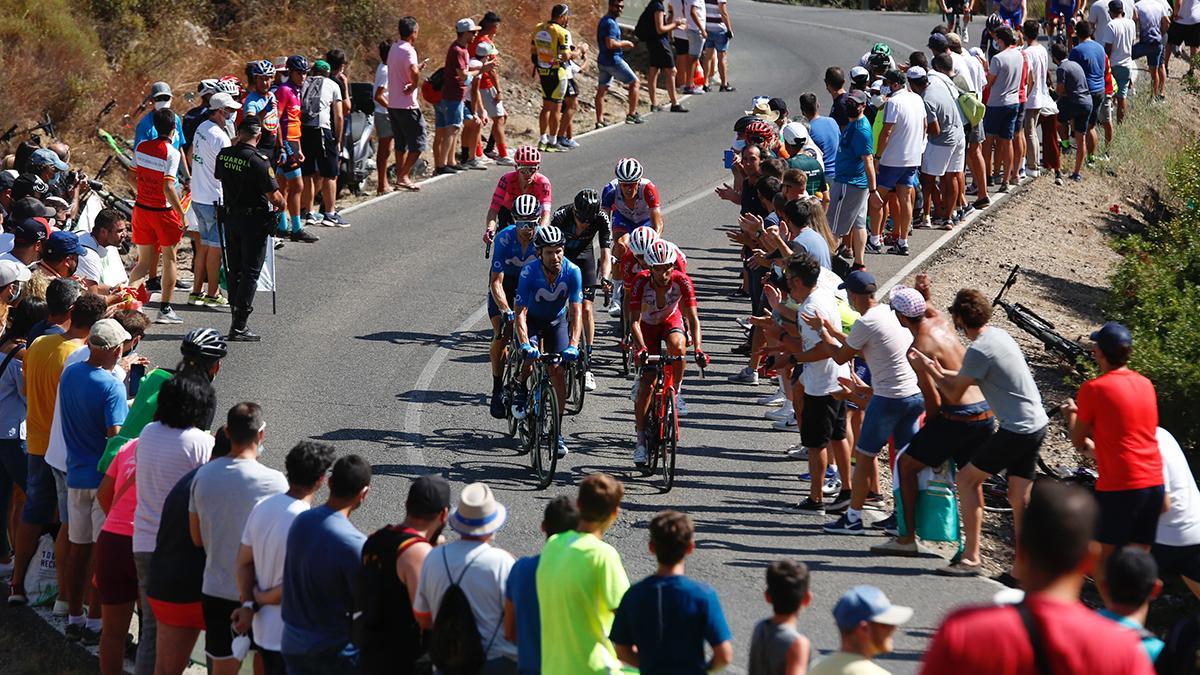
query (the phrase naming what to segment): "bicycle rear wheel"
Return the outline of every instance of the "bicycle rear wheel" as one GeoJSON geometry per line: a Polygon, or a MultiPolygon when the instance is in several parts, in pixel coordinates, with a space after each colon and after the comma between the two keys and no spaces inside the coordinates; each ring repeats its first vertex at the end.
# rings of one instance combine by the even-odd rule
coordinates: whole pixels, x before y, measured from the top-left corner
{"type": "Polygon", "coordinates": [[[559,411],[559,403],[555,390],[546,377],[540,384],[540,395],[536,421],[537,437],[534,453],[535,471],[537,475],[539,489],[544,489],[551,484],[556,470],[557,460],[558,439],[560,434],[559,411]]]}
{"type": "Polygon", "coordinates": [[[512,413],[512,392],[519,378],[521,365],[519,355],[510,353],[506,359],[502,382],[504,388],[502,397],[504,402],[508,433],[510,437],[516,437],[520,426],[520,421],[515,418],[512,413]]]}
{"type": "Polygon", "coordinates": [[[585,361],[585,356],[581,354],[579,359],[569,364],[566,371],[566,403],[563,411],[569,415],[576,415],[582,410],[586,393],[584,386],[584,374],[587,369],[585,361]]]}
{"type": "Polygon", "coordinates": [[[678,418],[675,406],[674,390],[668,390],[662,395],[665,397],[664,414],[660,427],[661,435],[660,449],[662,465],[662,478],[663,492],[668,492],[672,489],[675,476],[678,429],[678,418]]]}
{"type": "Polygon", "coordinates": [[[655,401],[652,397],[650,411],[647,418],[645,429],[645,441],[647,452],[646,472],[651,476],[657,472],[661,449],[660,422],[655,401]]]}

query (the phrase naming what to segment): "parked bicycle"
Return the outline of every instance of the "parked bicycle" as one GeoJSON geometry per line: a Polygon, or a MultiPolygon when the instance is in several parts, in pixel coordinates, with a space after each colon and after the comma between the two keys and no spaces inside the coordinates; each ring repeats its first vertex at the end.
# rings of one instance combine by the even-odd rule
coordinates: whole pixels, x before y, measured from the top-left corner
{"type": "Polygon", "coordinates": [[[1014,265],[1007,280],[993,301],[992,305],[1001,307],[1011,322],[1043,343],[1046,350],[1053,352],[1069,364],[1075,371],[1083,373],[1084,364],[1095,362],[1087,348],[1077,342],[1069,339],[1056,332],[1054,324],[1043,318],[1021,303],[1011,303],[1002,298],[1015,284],[1021,266],[1014,265]]]}

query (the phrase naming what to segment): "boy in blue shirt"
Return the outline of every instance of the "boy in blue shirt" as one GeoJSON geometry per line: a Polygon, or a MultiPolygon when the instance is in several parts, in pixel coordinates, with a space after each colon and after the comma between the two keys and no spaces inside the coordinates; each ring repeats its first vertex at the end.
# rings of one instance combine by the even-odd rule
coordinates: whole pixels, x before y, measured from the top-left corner
{"type": "Polygon", "coordinates": [[[1164,646],[1164,642],[1144,627],[1150,602],[1157,599],[1163,587],[1163,582],[1159,579],[1158,566],[1153,556],[1145,550],[1128,545],[1111,555],[1105,563],[1106,572],[1104,580],[1100,582],[1100,589],[1106,608],[1099,610],[1100,614],[1133,631],[1137,634],[1151,662],[1156,661],[1164,646]]]}
{"type": "Polygon", "coordinates": [[[651,520],[649,549],[658,560],[658,571],[629,588],[617,610],[610,637],[619,658],[624,662],[636,667],[645,675],[664,673],[701,674],[722,669],[732,661],[732,637],[715,591],[709,586],[684,576],[684,558],[694,551],[694,525],[686,514],[668,510],[658,514],[651,520]],[[713,648],[712,662],[705,663],[705,641],[713,648]]]}

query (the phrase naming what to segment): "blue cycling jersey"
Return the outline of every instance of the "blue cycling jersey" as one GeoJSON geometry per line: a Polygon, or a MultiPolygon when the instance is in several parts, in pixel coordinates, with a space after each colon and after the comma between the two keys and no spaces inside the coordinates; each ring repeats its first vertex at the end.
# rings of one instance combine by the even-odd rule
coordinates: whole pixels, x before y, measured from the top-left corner
{"type": "Polygon", "coordinates": [[[529,262],[535,260],[537,256],[532,241],[526,246],[522,247],[518,237],[516,226],[511,225],[501,230],[494,238],[491,273],[503,273],[507,278],[515,280],[520,274],[523,267],[529,262]]]}
{"type": "Polygon", "coordinates": [[[544,266],[538,261],[528,264],[522,269],[518,285],[515,305],[528,308],[528,319],[542,323],[548,322],[565,315],[569,303],[578,304],[582,302],[582,275],[579,267],[565,258],[562,263],[562,268],[552,288],[545,275],[544,266]]]}

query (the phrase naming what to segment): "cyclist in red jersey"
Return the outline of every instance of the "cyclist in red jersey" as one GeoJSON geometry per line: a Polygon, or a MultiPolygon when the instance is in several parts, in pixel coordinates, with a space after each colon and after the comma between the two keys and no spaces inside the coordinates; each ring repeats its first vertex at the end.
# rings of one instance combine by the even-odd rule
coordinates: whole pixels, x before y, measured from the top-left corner
{"type": "Polygon", "coordinates": [[[483,239],[485,243],[491,243],[497,231],[513,223],[511,211],[515,198],[526,193],[536,197],[543,206],[539,226],[548,226],[552,210],[552,190],[550,180],[540,172],[541,152],[532,146],[524,146],[515,153],[516,170],[506,173],[501,177],[493,194],[487,214],[483,239]]]}
{"type": "MultiPolygon", "coordinates": [[[[632,335],[638,363],[646,353],[659,354],[662,342],[666,342],[668,356],[686,356],[688,334],[685,330],[685,319],[694,345],[695,361],[702,369],[708,366],[709,358],[702,350],[702,336],[694,288],[690,277],[676,266],[680,251],[671,243],[661,239],[651,243],[644,257],[650,268],[637,273],[629,297],[628,308],[631,316],[639,317],[632,325],[632,335]]],[[[635,405],[637,441],[634,457],[635,464],[644,471],[647,458],[645,435],[645,424],[652,394],[653,372],[642,372],[635,405]]],[[[681,386],[684,372],[684,363],[682,359],[671,364],[677,389],[681,386]]]]}
{"type": "Polygon", "coordinates": [[[279,135],[280,139],[279,166],[280,186],[285,196],[287,215],[286,227],[280,227],[289,235],[305,240],[316,240],[315,234],[304,237],[300,214],[300,206],[302,189],[301,168],[304,158],[300,145],[301,125],[300,93],[308,71],[308,62],[303,56],[295,55],[286,60],[287,78],[274,90],[279,112],[279,135]]]}
{"type": "MultiPolygon", "coordinates": [[[[619,312],[625,305],[637,274],[649,268],[644,258],[647,249],[655,241],[659,240],[658,234],[649,226],[636,228],[632,233],[624,237],[627,245],[623,254],[618,261],[618,266],[621,277],[621,284],[618,288],[617,299],[609,309],[610,316],[618,316],[619,312]]],[[[683,273],[687,273],[687,258],[675,244],[668,242],[670,246],[674,248],[676,255],[675,267],[683,273]]]]}

